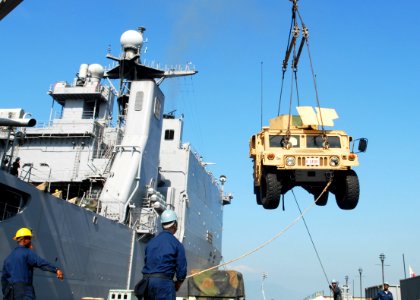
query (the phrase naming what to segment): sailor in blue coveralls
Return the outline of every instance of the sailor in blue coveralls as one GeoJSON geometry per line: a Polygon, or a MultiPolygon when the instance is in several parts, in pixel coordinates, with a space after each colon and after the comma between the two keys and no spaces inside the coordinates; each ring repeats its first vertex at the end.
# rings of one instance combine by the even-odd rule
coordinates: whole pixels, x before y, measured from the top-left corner
{"type": "Polygon", "coordinates": [[[32,285],[33,277],[33,268],[36,267],[48,272],[56,273],[58,279],[63,280],[63,273],[60,269],[56,267],[37,255],[32,249],[31,241],[32,237],[32,233],[30,229],[26,228],[22,228],[17,231],[15,236],[13,239],[17,241],[18,245],[4,261],[3,269],[1,279],[3,298],[5,300],[28,300],[35,299],[35,293],[32,285]]]}
{"type": "Polygon", "coordinates": [[[383,290],[379,291],[377,295],[371,299],[376,300],[393,300],[393,296],[391,292],[388,290],[389,286],[390,285],[386,282],[385,281],[383,290]]]}
{"type": "Polygon", "coordinates": [[[177,217],[174,211],[170,210],[165,210],[161,216],[161,222],[164,230],[147,244],[145,251],[145,264],[142,272],[144,278],[148,278],[149,282],[145,299],[152,300],[175,300],[176,296],[176,291],[178,291],[186,277],[187,269],[187,264],[183,245],[176,239],[174,235],[177,230],[177,217]],[[176,281],[172,280],[176,274],[176,281]]]}

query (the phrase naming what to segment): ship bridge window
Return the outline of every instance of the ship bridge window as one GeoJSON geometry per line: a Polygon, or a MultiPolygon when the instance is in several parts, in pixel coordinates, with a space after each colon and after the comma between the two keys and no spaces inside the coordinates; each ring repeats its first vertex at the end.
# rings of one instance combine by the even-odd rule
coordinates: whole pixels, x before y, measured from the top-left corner
{"type": "Polygon", "coordinates": [[[85,119],[92,119],[93,117],[97,118],[98,116],[99,111],[98,110],[96,107],[96,103],[93,101],[85,101],[83,104],[83,111],[82,118],[85,119]]]}
{"type": "MultiPolygon", "coordinates": [[[[286,135],[270,135],[269,141],[270,143],[270,147],[285,147],[286,145],[286,135]]],[[[293,135],[289,137],[289,143],[290,143],[292,147],[296,147],[299,148],[300,146],[300,141],[299,136],[295,135],[293,135]]]]}
{"type": "MultiPolygon", "coordinates": [[[[308,135],[310,136],[307,136],[307,148],[321,148],[323,147],[323,143],[324,141],[322,135],[312,136],[308,135]]],[[[338,136],[327,136],[328,144],[329,144],[329,148],[341,148],[340,137],[338,136]]]]}
{"type": "Polygon", "coordinates": [[[4,220],[8,219],[14,216],[20,212],[27,204],[29,199],[29,195],[20,191],[0,183],[0,193],[2,196],[0,199],[0,222],[4,220]]]}
{"type": "Polygon", "coordinates": [[[174,132],[176,131],[172,130],[165,130],[165,134],[164,139],[167,140],[174,140],[174,132]]]}

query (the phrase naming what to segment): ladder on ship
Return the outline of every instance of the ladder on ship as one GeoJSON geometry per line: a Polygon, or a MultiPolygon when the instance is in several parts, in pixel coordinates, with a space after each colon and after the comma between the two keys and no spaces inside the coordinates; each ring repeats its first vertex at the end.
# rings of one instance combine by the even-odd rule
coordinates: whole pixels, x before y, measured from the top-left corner
{"type": "Polygon", "coordinates": [[[82,146],[80,145],[78,145],[76,151],[74,163],[72,176],[72,180],[76,179],[77,175],[78,175],[80,163],[80,159],[82,148],[82,146]]]}

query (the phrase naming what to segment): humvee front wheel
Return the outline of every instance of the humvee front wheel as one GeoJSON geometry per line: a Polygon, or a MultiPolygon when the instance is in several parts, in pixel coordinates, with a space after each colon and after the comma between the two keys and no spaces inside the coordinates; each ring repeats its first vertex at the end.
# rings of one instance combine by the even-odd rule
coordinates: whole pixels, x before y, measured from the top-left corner
{"type": "Polygon", "coordinates": [[[260,199],[262,204],[265,209],[275,209],[279,206],[281,191],[282,186],[280,181],[278,179],[276,174],[272,173],[267,173],[262,176],[261,180],[260,193],[260,199]]]}
{"type": "Polygon", "coordinates": [[[262,205],[261,198],[260,188],[258,187],[254,187],[254,193],[256,197],[256,201],[258,205],[262,205]]]}
{"type": "Polygon", "coordinates": [[[353,209],[357,206],[359,198],[359,193],[360,191],[358,177],[355,171],[351,170],[343,171],[343,174],[334,174],[335,188],[335,195],[337,204],[341,209],[345,210],[349,210],[353,209]]]}

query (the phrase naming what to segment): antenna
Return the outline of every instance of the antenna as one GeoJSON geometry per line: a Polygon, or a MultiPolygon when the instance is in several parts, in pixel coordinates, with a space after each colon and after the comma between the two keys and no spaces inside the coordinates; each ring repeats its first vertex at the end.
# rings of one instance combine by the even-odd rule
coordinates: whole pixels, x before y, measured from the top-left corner
{"type": "Polygon", "coordinates": [[[261,108],[260,106],[261,114],[261,122],[260,127],[264,126],[263,125],[263,93],[263,61],[261,61],[260,70],[260,74],[261,80],[260,84],[261,96],[260,102],[261,108]]]}

